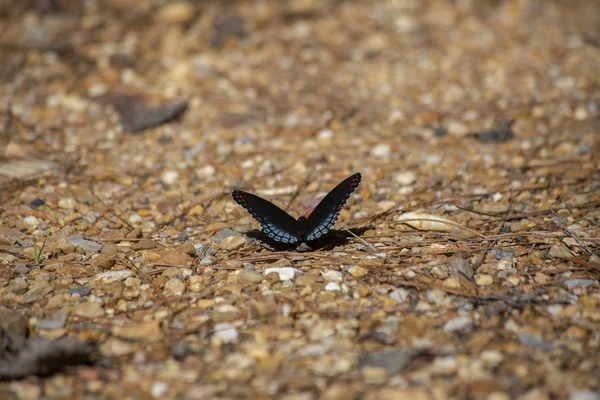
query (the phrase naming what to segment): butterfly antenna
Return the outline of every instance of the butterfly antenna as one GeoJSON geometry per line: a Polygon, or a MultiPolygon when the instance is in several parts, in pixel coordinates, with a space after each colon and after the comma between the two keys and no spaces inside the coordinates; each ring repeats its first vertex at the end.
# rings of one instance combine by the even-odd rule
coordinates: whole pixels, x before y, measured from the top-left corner
{"type": "Polygon", "coordinates": [[[302,215],[301,214],[286,203],[285,201],[278,199],[285,207],[298,215],[302,215]]]}
{"type": "Polygon", "coordinates": [[[348,229],[344,229],[345,232],[347,232],[353,236],[362,243],[368,247],[369,247],[374,251],[378,251],[378,249],[354,233],[348,229]]]}

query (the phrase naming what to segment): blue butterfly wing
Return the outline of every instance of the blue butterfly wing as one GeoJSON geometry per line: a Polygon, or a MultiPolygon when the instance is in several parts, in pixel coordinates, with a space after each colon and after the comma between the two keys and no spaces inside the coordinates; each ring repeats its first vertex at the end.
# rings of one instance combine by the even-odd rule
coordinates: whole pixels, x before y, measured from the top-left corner
{"type": "Polygon", "coordinates": [[[299,222],[283,210],[270,202],[255,195],[245,192],[236,190],[232,192],[232,196],[235,201],[250,213],[253,218],[260,224],[264,232],[273,240],[284,243],[295,243],[300,240],[299,227],[299,222]]]}
{"type": "Polygon", "coordinates": [[[317,239],[323,236],[333,227],[339,216],[341,210],[347,201],[349,197],[359,185],[361,180],[361,173],[356,173],[343,181],[339,184],[325,196],[309,216],[306,223],[306,240],[309,241],[317,239]]]}

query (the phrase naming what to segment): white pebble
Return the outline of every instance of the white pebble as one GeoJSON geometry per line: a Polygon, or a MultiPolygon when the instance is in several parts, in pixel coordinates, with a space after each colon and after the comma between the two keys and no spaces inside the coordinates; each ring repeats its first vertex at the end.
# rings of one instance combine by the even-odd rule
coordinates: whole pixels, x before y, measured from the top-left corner
{"type": "Polygon", "coordinates": [[[410,292],[407,290],[403,288],[398,288],[400,289],[396,289],[389,294],[390,298],[400,303],[404,303],[408,300],[410,296],[410,292]]]}
{"type": "Polygon", "coordinates": [[[395,181],[399,183],[401,185],[409,185],[415,182],[416,181],[416,177],[415,173],[410,171],[405,171],[407,172],[402,172],[395,175],[395,181]]]}
{"type": "Polygon", "coordinates": [[[152,384],[151,391],[151,396],[154,398],[162,398],[165,393],[168,389],[169,387],[167,383],[158,381],[152,384]]]}
{"type": "Polygon", "coordinates": [[[471,317],[465,316],[459,316],[449,321],[444,325],[443,330],[449,332],[466,330],[470,330],[473,325],[473,321],[471,317]]]}
{"type": "Polygon", "coordinates": [[[214,175],[216,171],[215,167],[209,164],[201,168],[197,168],[195,171],[196,176],[199,178],[205,178],[210,177],[214,175]]]}
{"type": "Polygon", "coordinates": [[[341,291],[341,288],[339,284],[335,282],[330,282],[324,287],[325,291],[341,291]]]}
{"type": "Polygon", "coordinates": [[[215,331],[214,338],[219,340],[223,343],[233,343],[238,341],[239,337],[239,332],[231,323],[227,322],[223,322],[215,324],[215,331]]]}
{"type": "Polygon", "coordinates": [[[34,227],[37,227],[40,223],[39,219],[34,216],[26,216],[23,221],[26,225],[34,227]]]}
{"type": "Polygon", "coordinates": [[[274,267],[270,268],[266,268],[263,275],[267,275],[274,272],[278,274],[281,281],[290,280],[294,279],[303,273],[302,271],[296,268],[292,267],[274,267]]]}
{"type": "Polygon", "coordinates": [[[371,155],[378,158],[390,158],[391,156],[391,148],[388,144],[382,143],[380,143],[375,146],[371,151],[371,155]]]}
{"type": "Polygon", "coordinates": [[[176,183],[179,178],[179,173],[176,171],[170,170],[162,173],[161,178],[162,181],[166,184],[170,185],[176,183]]]}
{"type": "Polygon", "coordinates": [[[329,270],[321,274],[322,275],[324,280],[332,282],[341,282],[343,279],[342,273],[338,271],[333,270],[329,270]]]}

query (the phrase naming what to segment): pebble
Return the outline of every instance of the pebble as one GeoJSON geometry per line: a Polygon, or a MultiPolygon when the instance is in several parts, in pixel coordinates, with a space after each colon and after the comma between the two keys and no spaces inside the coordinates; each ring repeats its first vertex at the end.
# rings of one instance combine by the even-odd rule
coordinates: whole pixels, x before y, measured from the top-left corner
{"type": "Polygon", "coordinates": [[[335,282],[330,282],[324,286],[325,291],[341,291],[341,288],[339,284],[335,282]]]}
{"type": "Polygon", "coordinates": [[[37,326],[38,329],[46,329],[51,330],[64,328],[67,320],[67,314],[63,312],[59,311],[52,314],[46,318],[38,321],[37,326]]]}
{"type": "Polygon", "coordinates": [[[30,268],[23,264],[16,264],[13,268],[13,272],[16,274],[26,274],[30,272],[30,268]]]}
{"type": "Polygon", "coordinates": [[[393,291],[389,294],[390,298],[400,303],[403,303],[407,301],[410,297],[410,292],[406,289],[402,288],[398,288],[393,291]]]}
{"type": "Polygon", "coordinates": [[[512,274],[506,278],[505,283],[506,283],[512,286],[516,286],[519,284],[521,280],[520,276],[516,274],[512,274]]]}
{"type": "Polygon", "coordinates": [[[436,305],[440,305],[444,304],[445,301],[447,296],[446,293],[438,289],[429,289],[426,294],[427,300],[431,303],[436,305]]]}
{"type": "Polygon", "coordinates": [[[92,319],[100,317],[104,315],[104,311],[100,303],[92,302],[85,302],[75,306],[73,309],[75,315],[83,317],[92,319]]]}
{"type": "Polygon", "coordinates": [[[410,171],[406,171],[396,174],[394,177],[395,181],[404,186],[410,185],[416,182],[416,175],[414,172],[410,171]]]}
{"type": "Polygon", "coordinates": [[[150,393],[153,398],[158,399],[163,398],[164,394],[168,391],[169,386],[166,382],[157,381],[152,384],[151,388],[150,393]]]}
{"type": "Polygon", "coordinates": [[[23,219],[23,222],[27,225],[31,227],[36,227],[40,224],[40,220],[34,216],[28,216],[23,219]]]}
{"type": "Polygon", "coordinates": [[[132,244],[132,249],[137,250],[146,250],[153,249],[157,247],[157,245],[155,241],[151,239],[143,239],[136,242],[132,244]]]}
{"type": "Polygon", "coordinates": [[[552,350],[554,347],[554,343],[546,341],[539,335],[533,333],[523,332],[518,335],[519,341],[521,343],[535,348],[539,348],[545,350],[552,350]]]}
{"type": "Polygon", "coordinates": [[[264,279],[264,275],[261,274],[257,272],[250,270],[242,270],[238,275],[238,281],[241,283],[251,283],[253,284],[262,282],[264,279]]]}
{"type": "Polygon", "coordinates": [[[348,271],[353,277],[357,278],[362,277],[367,275],[369,271],[366,269],[362,267],[358,266],[352,266],[348,271]]]}
{"type": "Polygon", "coordinates": [[[479,356],[480,360],[490,369],[496,368],[504,359],[503,355],[500,351],[493,349],[488,349],[482,351],[479,356]]]}
{"type": "Polygon", "coordinates": [[[343,276],[341,272],[333,270],[329,270],[323,273],[322,272],[322,276],[325,281],[336,282],[340,282],[343,280],[343,276]]]}
{"type": "Polygon", "coordinates": [[[122,326],[117,325],[113,326],[112,334],[123,339],[143,341],[157,341],[163,338],[163,334],[160,325],[160,320],[152,320],[138,323],[132,325],[122,326]]]}
{"type": "Polygon", "coordinates": [[[181,296],[185,290],[185,284],[181,279],[177,278],[170,278],[165,284],[164,292],[165,296],[181,296]]]}
{"type": "Polygon", "coordinates": [[[71,296],[75,295],[79,295],[80,297],[84,297],[88,296],[91,292],[91,291],[90,287],[86,286],[82,286],[78,287],[75,287],[70,289],[69,293],[71,296]]]}
{"type": "Polygon", "coordinates": [[[76,236],[72,236],[67,239],[68,243],[76,247],[80,248],[86,253],[94,253],[100,251],[102,248],[102,244],[86,239],[83,236],[77,235],[76,236]]]}
{"type": "Polygon", "coordinates": [[[537,283],[542,284],[548,283],[549,282],[551,278],[547,275],[541,272],[537,272],[534,277],[534,281],[537,283]]]}
{"type": "Polygon", "coordinates": [[[445,357],[435,357],[432,367],[432,373],[436,375],[452,375],[456,373],[458,369],[458,363],[456,357],[450,356],[445,357]]]}
{"type": "Polygon", "coordinates": [[[73,199],[69,197],[70,198],[61,198],[58,202],[58,207],[62,209],[74,210],[75,209],[77,204],[73,199]]]}
{"type": "Polygon", "coordinates": [[[195,11],[192,3],[188,2],[180,1],[169,3],[163,6],[158,10],[157,15],[158,19],[162,21],[174,24],[178,24],[187,22],[191,20],[194,16],[195,11]]]}
{"type": "Polygon", "coordinates": [[[597,281],[589,279],[570,279],[565,281],[564,280],[564,285],[569,289],[573,289],[579,287],[584,288],[593,284],[597,283],[597,281]]]}
{"type": "Polygon", "coordinates": [[[177,171],[169,170],[168,171],[164,171],[161,175],[161,179],[165,184],[170,185],[174,184],[175,183],[179,180],[179,174],[177,171]]]}
{"type": "Polygon", "coordinates": [[[443,330],[447,332],[464,331],[470,331],[472,328],[474,323],[471,317],[465,316],[460,316],[452,319],[448,321],[444,324],[443,330]]]}
{"type": "Polygon", "coordinates": [[[134,275],[133,271],[127,270],[123,270],[119,271],[110,271],[98,274],[93,278],[92,282],[96,285],[106,285],[116,281],[124,280],[134,275]]]}
{"type": "Polygon", "coordinates": [[[391,148],[389,144],[384,143],[380,143],[373,147],[371,151],[371,155],[377,158],[390,158],[391,156],[391,148]]]}
{"type": "Polygon", "coordinates": [[[213,338],[223,343],[236,343],[239,339],[239,333],[237,329],[231,323],[227,322],[220,322],[215,325],[214,330],[214,334],[213,338]]]}
{"type": "Polygon", "coordinates": [[[216,172],[216,168],[212,165],[211,166],[210,164],[203,167],[195,169],[194,172],[198,178],[203,179],[213,176],[216,172]]]}
{"type": "Polygon", "coordinates": [[[105,254],[100,254],[92,260],[92,262],[91,266],[93,270],[101,269],[102,270],[109,270],[113,267],[114,263],[114,259],[112,257],[108,256],[105,254]]]}
{"type": "Polygon", "coordinates": [[[494,280],[492,276],[488,274],[481,274],[475,278],[475,283],[480,286],[488,286],[492,284],[493,284],[494,280]]]}
{"type": "Polygon", "coordinates": [[[239,249],[245,246],[247,242],[247,241],[246,237],[240,236],[229,236],[221,241],[219,246],[221,249],[230,251],[239,249]]]}
{"type": "Polygon", "coordinates": [[[219,243],[225,239],[229,237],[236,236],[242,236],[241,234],[229,228],[226,228],[219,231],[214,235],[213,239],[215,243],[219,243]]]}
{"type": "Polygon", "coordinates": [[[600,392],[589,389],[583,389],[585,390],[580,390],[574,391],[569,394],[569,400],[600,400],[600,392]]]}
{"type": "Polygon", "coordinates": [[[276,273],[279,275],[279,279],[282,281],[288,280],[292,280],[304,273],[300,270],[293,267],[272,267],[265,269],[264,274],[265,276],[271,273],[276,273]]]}

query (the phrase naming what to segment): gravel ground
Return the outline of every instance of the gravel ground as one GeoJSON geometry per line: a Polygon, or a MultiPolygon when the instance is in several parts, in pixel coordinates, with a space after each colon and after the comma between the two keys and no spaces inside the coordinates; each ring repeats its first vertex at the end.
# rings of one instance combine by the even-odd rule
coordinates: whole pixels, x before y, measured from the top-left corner
{"type": "Polygon", "coordinates": [[[544,0],[186,1],[115,0],[99,1],[0,1],[0,325],[0,399],[161,399],[489,399],[600,399],[600,4],[595,0],[562,1],[544,0]],[[291,207],[293,216],[307,214],[335,184],[358,171],[363,180],[342,211],[334,232],[316,243],[281,247],[266,238],[250,215],[230,198],[232,189],[241,189],[291,207]]]}

